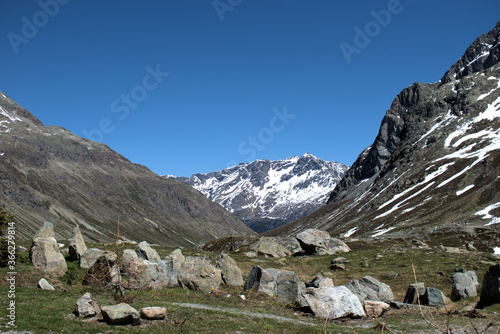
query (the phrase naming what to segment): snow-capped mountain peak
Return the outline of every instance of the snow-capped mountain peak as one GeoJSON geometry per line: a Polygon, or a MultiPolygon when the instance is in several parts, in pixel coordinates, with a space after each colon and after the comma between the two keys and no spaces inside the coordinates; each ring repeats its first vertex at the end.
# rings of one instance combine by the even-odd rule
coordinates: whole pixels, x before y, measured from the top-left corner
{"type": "Polygon", "coordinates": [[[329,195],[349,167],[339,162],[324,161],[308,152],[300,157],[293,156],[286,159],[273,161],[260,159],[249,163],[244,163],[218,171],[206,174],[195,174],[188,178],[168,177],[180,180],[192,186],[209,198],[220,204],[245,222],[256,231],[262,232],[301,217],[313,211],[325,203],[329,195]]]}

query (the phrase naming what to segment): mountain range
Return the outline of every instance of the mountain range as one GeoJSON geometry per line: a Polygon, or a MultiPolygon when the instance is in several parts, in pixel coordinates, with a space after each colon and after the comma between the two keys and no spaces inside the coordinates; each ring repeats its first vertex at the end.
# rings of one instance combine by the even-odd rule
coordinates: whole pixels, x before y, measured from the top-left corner
{"type": "Polygon", "coordinates": [[[243,221],[256,232],[261,233],[307,215],[325,204],[331,191],[341,179],[348,167],[342,163],[322,160],[311,154],[307,153],[300,157],[294,156],[286,159],[273,161],[265,160],[257,160],[250,163],[243,163],[218,171],[205,174],[195,174],[190,177],[167,176],[174,179],[182,181],[198,190],[208,198],[220,204],[243,221]]]}
{"type": "Polygon", "coordinates": [[[314,227],[326,230],[335,235],[343,234],[349,236],[361,232],[367,236],[408,236],[423,237],[447,231],[468,230],[472,233],[498,223],[500,202],[498,200],[500,164],[500,21],[494,29],[476,39],[467,49],[463,56],[447,70],[439,81],[431,84],[416,83],[402,90],[393,101],[382,121],[379,132],[373,143],[362,152],[330,195],[328,204],[310,215],[267,233],[271,235],[293,235],[304,229],[314,227]]]}
{"type": "Polygon", "coordinates": [[[43,125],[41,121],[0,91],[0,202],[8,211],[16,216],[16,238],[21,239],[30,239],[45,221],[53,222],[57,238],[68,239],[77,223],[88,241],[109,241],[118,230],[130,239],[166,245],[192,247],[218,237],[233,235],[254,235],[247,226],[224,209],[184,183],[159,176],[143,166],[133,163],[105,145],[82,138],[60,127],[43,125]]]}

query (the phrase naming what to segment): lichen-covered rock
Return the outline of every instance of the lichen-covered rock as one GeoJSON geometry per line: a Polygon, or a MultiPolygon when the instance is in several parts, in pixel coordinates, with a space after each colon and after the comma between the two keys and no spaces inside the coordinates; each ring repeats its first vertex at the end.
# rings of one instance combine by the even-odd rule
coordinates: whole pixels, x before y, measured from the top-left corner
{"type": "Polygon", "coordinates": [[[391,288],[386,284],[381,282],[370,276],[365,276],[359,280],[352,280],[347,283],[346,287],[356,295],[359,299],[362,302],[366,300],[377,301],[381,301],[389,303],[393,300],[393,294],[391,288]]]}
{"type": "Polygon", "coordinates": [[[102,256],[105,252],[106,251],[95,248],[90,248],[85,251],[82,255],[80,259],[80,267],[84,269],[88,269],[94,265],[98,258],[102,256]]]}
{"type": "Polygon", "coordinates": [[[296,237],[301,247],[306,254],[329,255],[334,254],[338,252],[349,252],[350,248],[342,241],[331,237],[328,232],[316,229],[309,229],[297,234],[296,237]]]}
{"type": "Polygon", "coordinates": [[[84,252],[88,249],[87,248],[85,242],[78,225],[76,225],[73,232],[68,249],[69,253],[69,260],[72,261],[79,261],[84,252]]]}
{"type": "Polygon", "coordinates": [[[120,272],[117,260],[117,254],[107,251],[105,251],[88,270],[84,277],[83,284],[103,287],[108,286],[112,286],[116,284],[120,281],[120,272]]]}
{"type": "Polygon", "coordinates": [[[98,315],[102,312],[97,302],[89,292],[88,292],[83,295],[83,296],[79,298],[76,304],[77,304],[77,310],[78,316],[86,318],[87,317],[93,317],[98,315]]]}
{"type": "Polygon", "coordinates": [[[477,276],[471,274],[474,272],[466,272],[464,273],[458,272],[453,275],[452,280],[453,281],[452,286],[452,291],[450,297],[452,301],[457,301],[464,298],[477,296],[477,286],[476,284],[477,280],[477,276]]]}
{"type": "Polygon", "coordinates": [[[193,290],[213,291],[217,291],[222,281],[221,274],[221,270],[216,268],[207,260],[201,257],[187,256],[185,260],[177,274],[178,280],[181,286],[188,289],[193,290]]]}
{"type": "Polygon", "coordinates": [[[381,317],[383,313],[389,309],[390,309],[390,305],[386,303],[378,301],[375,301],[365,300],[363,304],[364,304],[364,308],[365,312],[368,317],[377,318],[381,317]]]}
{"type": "Polygon", "coordinates": [[[250,272],[245,283],[244,287],[244,291],[251,291],[261,292],[271,296],[276,296],[276,281],[277,277],[281,271],[278,269],[272,268],[264,269],[259,266],[254,266],[250,272]]]}
{"type": "Polygon", "coordinates": [[[260,254],[273,257],[274,258],[278,258],[287,256],[292,253],[285,247],[279,243],[273,238],[266,237],[262,237],[255,243],[250,247],[257,255],[261,255],[260,254]]]}
{"type": "Polygon", "coordinates": [[[358,318],[366,315],[359,299],[348,289],[344,286],[338,286],[340,287],[317,288],[307,288],[303,295],[310,307],[316,317],[323,319],[336,319],[346,317],[358,318]]]}
{"type": "Polygon", "coordinates": [[[67,265],[64,257],[60,251],[57,241],[54,238],[50,237],[46,239],[42,238],[34,238],[30,251],[30,259],[34,267],[41,270],[45,273],[59,277],[64,275],[67,271],[67,265]]]}
{"type": "Polygon", "coordinates": [[[244,284],[241,271],[237,264],[235,260],[231,258],[228,254],[222,252],[217,259],[215,267],[221,270],[221,275],[223,283],[227,285],[234,286],[242,286],[244,284]]]}
{"type": "Polygon", "coordinates": [[[141,318],[149,320],[161,320],[165,319],[166,315],[166,308],[160,307],[146,307],[141,309],[140,309],[139,313],[140,313],[141,318]]]}
{"type": "Polygon", "coordinates": [[[101,307],[101,312],[104,320],[107,324],[112,325],[139,325],[141,321],[141,318],[139,313],[136,309],[125,303],[121,303],[117,305],[105,306],[101,307]]]}
{"type": "Polygon", "coordinates": [[[153,263],[158,263],[161,259],[157,252],[145,241],[141,241],[138,245],[136,252],[137,252],[138,257],[149,261],[153,263]]]}
{"type": "Polygon", "coordinates": [[[301,297],[301,294],[305,288],[303,284],[298,277],[293,271],[282,271],[277,275],[276,282],[276,297],[279,303],[288,304],[300,301],[301,297]]]}

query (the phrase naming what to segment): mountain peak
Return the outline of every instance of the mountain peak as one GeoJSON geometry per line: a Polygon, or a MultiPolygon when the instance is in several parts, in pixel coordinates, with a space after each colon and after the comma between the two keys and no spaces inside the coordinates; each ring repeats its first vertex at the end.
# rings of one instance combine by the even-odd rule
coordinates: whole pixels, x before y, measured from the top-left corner
{"type": "Polygon", "coordinates": [[[281,160],[272,161],[266,160],[258,160],[245,164],[206,174],[195,174],[189,178],[174,178],[194,187],[206,196],[229,210],[257,232],[262,232],[274,228],[310,213],[324,204],[329,194],[346,171],[348,167],[340,163],[324,161],[311,154],[307,153],[300,157],[294,156],[281,160]]]}

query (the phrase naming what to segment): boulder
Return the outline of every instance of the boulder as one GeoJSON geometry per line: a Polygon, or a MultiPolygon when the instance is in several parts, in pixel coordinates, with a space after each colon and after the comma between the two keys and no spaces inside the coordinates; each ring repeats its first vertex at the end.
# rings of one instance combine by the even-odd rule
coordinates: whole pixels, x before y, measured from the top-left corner
{"type": "Polygon", "coordinates": [[[45,278],[41,278],[43,279],[40,279],[37,285],[38,288],[44,290],[55,290],[55,289],[45,278]]]}
{"type": "Polygon", "coordinates": [[[448,298],[444,296],[444,295],[441,290],[431,287],[429,287],[425,289],[425,293],[422,297],[422,305],[439,308],[444,306],[448,301],[448,298]]]}
{"type": "Polygon", "coordinates": [[[236,261],[227,254],[222,252],[217,259],[215,267],[221,270],[221,275],[223,283],[227,285],[234,286],[243,286],[244,282],[243,281],[242,274],[240,269],[237,265],[236,261]]]}
{"type": "Polygon", "coordinates": [[[87,317],[93,317],[98,315],[101,313],[101,309],[96,301],[89,292],[88,292],[83,295],[83,296],[79,298],[76,304],[77,304],[77,310],[78,316],[86,318],[87,317]]]}
{"type": "Polygon", "coordinates": [[[348,289],[344,286],[338,286],[340,287],[317,288],[307,288],[303,294],[314,315],[322,319],[336,319],[346,317],[358,318],[366,316],[361,303],[357,297],[348,289]]]}
{"type": "Polygon", "coordinates": [[[105,252],[106,251],[95,248],[90,248],[85,251],[80,258],[80,267],[84,269],[88,269],[94,265],[98,258],[102,256],[105,252]]]}
{"type": "Polygon", "coordinates": [[[81,233],[78,225],[76,225],[73,232],[68,249],[69,253],[69,260],[72,261],[79,261],[81,257],[83,254],[87,249],[85,242],[81,233]]]}
{"type": "Polygon", "coordinates": [[[161,320],[165,319],[166,315],[166,308],[160,307],[147,307],[140,309],[139,313],[141,318],[149,320],[161,320]]]}
{"type": "Polygon", "coordinates": [[[55,240],[56,240],[55,235],[53,231],[53,224],[49,222],[45,222],[43,226],[37,232],[33,237],[32,240],[34,240],[38,238],[46,239],[50,239],[51,238],[55,240]]]}
{"type": "Polygon", "coordinates": [[[483,308],[500,302],[500,264],[497,264],[490,267],[487,271],[484,276],[482,289],[479,301],[477,307],[479,308],[483,308]]]}
{"type": "Polygon", "coordinates": [[[56,241],[52,236],[48,238],[34,238],[30,251],[30,259],[34,267],[41,270],[45,273],[59,277],[64,275],[67,271],[67,265],[64,257],[61,253],[58,245],[56,241]]]}
{"type": "Polygon", "coordinates": [[[117,261],[117,254],[107,251],[105,251],[95,262],[88,270],[84,277],[83,284],[102,287],[111,286],[116,284],[121,280],[119,267],[117,261]]]}
{"type": "Polygon", "coordinates": [[[101,307],[101,311],[104,321],[109,325],[139,325],[141,321],[140,314],[136,309],[125,303],[121,303],[117,305],[105,306],[101,307]]]}
{"type": "Polygon", "coordinates": [[[124,249],[122,253],[122,257],[123,269],[125,273],[128,273],[130,270],[130,266],[133,265],[134,261],[132,260],[138,259],[138,255],[137,254],[134,250],[128,249],[124,249]]]}
{"type": "Polygon", "coordinates": [[[177,248],[169,254],[168,258],[171,258],[172,260],[173,268],[177,273],[184,262],[185,261],[185,257],[182,253],[181,249],[179,249],[177,248]]]}
{"type": "Polygon", "coordinates": [[[336,264],[332,264],[330,267],[331,270],[342,270],[347,271],[346,265],[342,263],[334,263],[336,264]]]}
{"type": "Polygon", "coordinates": [[[277,277],[281,271],[278,269],[271,268],[265,269],[259,266],[254,266],[250,272],[244,286],[244,291],[251,291],[261,292],[271,296],[276,296],[276,281],[277,277]]]}
{"type": "Polygon", "coordinates": [[[128,289],[145,289],[162,288],[162,282],[160,282],[159,273],[159,265],[140,258],[136,258],[134,259],[130,259],[127,263],[125,274],[126,273],[128,277],[128,289]]]}
{"type": "Polygon", "coordinates": [[[363,302],[366,300],[376,301],[380,301],[388,303],[393,300],[393,294],[391,288],[386,284],[381,282],[370,276],[365,276],[359,280],[352,280],[347,283],[346,287],[357,296],[360,301],[363,302]]]}
{"type": "Polygon", "coordinates": [[[422,299],[426,291],[424,282],[420,282],[418,283],[409,285],[404,299],[403,303],[414,304],[418,304],[419,302],[418,298],[420,298],[420,304],[423,304],[422,299]]]}
{"type": "Polygon", "coordinates": [[[349,259],[348,261],[345,257],[338,257],[336,258],[332,260],[331,259],[331,264],[344,264],[349,263],[349,259]]]}
{"type": "Polygon", "coordinates": [[[157,252],[145,241],[143,241],[138,244],[138,246],[136,250],[138,257],[149,261],[153,263],[158,263],[161,259],[157,252]]]}
{"type": "Polygon", "coordinates": [[[276,282],[276,297],[279,303],[288,304],[298,301],[300,301],[302,292],[305,288],[304,284],[300,282],[300,280],[296,274],[292,271],[282,271],[277,275],[276,282]]]}
{"type": "Polygon", "coordinates": [[[316,229],[309,229],[297,234],[296,237],[301,247],[306,254],[329,255],[333,254],[337,252],[346,252],[350,251],[349,247],[342,241],[338,239],[331,238],[328,232],[316,229]]]}
{"type": "Polygon", "coordinates": [[[477,296],[477,291],[476,287],[477,277],[474,272],[474,276],[470,271],[465,273],[459,272],[455,273],[452,278],[452,291],[450,297],[452,301],[457,301],[464,298],[477,296]],[[474,280],[475,277],[476,283],[474,280]]]}
{"type": "Polygon", "coordinates": [[[266,237],[262,237],[255,243],[250,247],[257,255],[261,254],[263,255],[270,256],[274,258],[278,258],[287,256],[292,253],[285,247],[279,243],[274,240],[274,238],[266,237]]]}
{"type": "Polygon", "coordinates": [[[308,287],[319,288],[330,287],[334,287],[334,284],[332,279],[330,278],[326,278],[319,274],[315,274],[317,275],[311,280],[305,282],[305,286],[308,287]]]}
{"type": "Polygon", "coordinates": [[[390,309],[390,305],[386,303],[378,301],[375,301],[365,300],[363,304],[364,304],[364,309],[367,316],[373,318],[377,318],[381,317],[383,313],[389,309],[390,309]]]}
{"type": "Polygon", "coordinates": [[[185,260],[177,274],[178,280],[182,287],[192,290],[217,291],[222,281],[221,274],[221,270],[216,268],[206,259],[201,257],[187,256],[185,260]]]}

